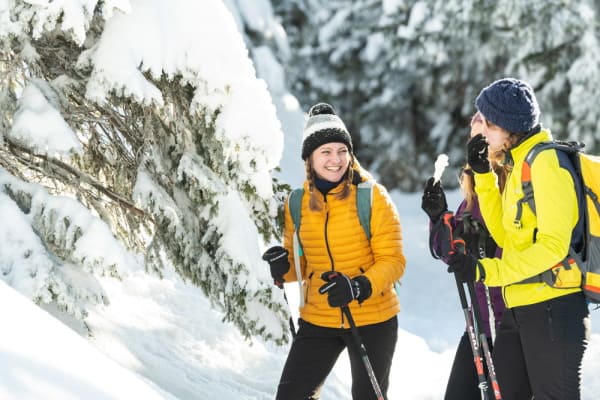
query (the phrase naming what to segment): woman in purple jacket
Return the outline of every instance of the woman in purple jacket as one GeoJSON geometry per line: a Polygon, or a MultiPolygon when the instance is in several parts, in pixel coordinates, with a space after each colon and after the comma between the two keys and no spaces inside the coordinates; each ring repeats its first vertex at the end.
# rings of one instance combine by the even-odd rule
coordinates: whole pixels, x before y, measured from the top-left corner
{"type": "MultiPolygon", "coordinates": [[[[422,208],[430,218],[430,243],[432,252],[446,262],[448,254],[444,254],[442,240],[439,236],[441,223],[437,223],[445,213],[452,213],[450,219],[454,238],[462,238],[465,242],[466,251],[479,257],[498,257],[502,251],[494,242],[484,224],[474,190],[474,180],[472,172],[468,165],[461,173],[460,181],[464,199],[454,213],[449,212],[444,192],[439,181],[434,184],[434,179],[430,178],[427,182],[422,199],[422,208]]],[[[467,332],[465,331],[459,342],[445,392],[445,400],[481,400],[481,391],[478,386],[478,378],[473,359],[473,355],[467,332]]],[[[479,328],[484,330],[491,350],[495,334],[495,330],[499,325],[505,307],[500,287],[488,288],[481,282],[477,282],[474,286],[481,317],[479,328]]],[[[503,188],[507,173],[506,168],[499,163],[493,163],[501,188],[503,188]]],[[[477,121],[471,121],[473,126],[477,121]]],[[[490,393],[490,399],[494,396],[490,393]]]]}

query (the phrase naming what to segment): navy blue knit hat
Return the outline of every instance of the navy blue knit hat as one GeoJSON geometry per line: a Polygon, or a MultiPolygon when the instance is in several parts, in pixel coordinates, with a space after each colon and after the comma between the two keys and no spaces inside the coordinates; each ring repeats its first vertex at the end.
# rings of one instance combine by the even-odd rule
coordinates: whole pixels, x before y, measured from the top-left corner
{"type": "Polygon", "coordinates": [[[506,130],[512,133],[523,133],[529,131],[539,123],[540,110],[533,90],[530,85],[522,81],[512,78],[505,78],[496,81],[483,89],[477,97],[475,102],[477,108],[484,118],[506,130]]]}
{"type": "Polygon", "coordinates": [[[315,149],[326,143],[337,142],[346,144],[351,153],[353,150],[351,136],[342,120],[336,115],[333,107],[326,103],[318,103],[310,108],[309,113],[309,117],[304,128],[303,133],[302,153],[301,154],[303,160],[306,160],[315,149]]]}

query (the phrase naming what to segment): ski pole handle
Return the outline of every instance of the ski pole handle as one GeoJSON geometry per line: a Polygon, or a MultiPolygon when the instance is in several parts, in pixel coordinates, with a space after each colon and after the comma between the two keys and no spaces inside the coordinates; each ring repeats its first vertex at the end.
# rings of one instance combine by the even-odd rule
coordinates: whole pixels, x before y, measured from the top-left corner
{"type": "Polygon", "coordinates": [[[453,233],[452,218],[455,216],[451,213],[447,212],[441,215],[441,222],[440,231],[439,235],[440,239],[441,255],[445,257],[449,255],[453,250],[453,233]]]}

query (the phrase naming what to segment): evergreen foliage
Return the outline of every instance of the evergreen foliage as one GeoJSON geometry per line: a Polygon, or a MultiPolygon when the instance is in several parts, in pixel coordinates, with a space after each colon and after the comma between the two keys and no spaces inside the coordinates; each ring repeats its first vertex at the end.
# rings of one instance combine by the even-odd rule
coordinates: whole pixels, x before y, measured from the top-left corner
{"type": "Polygon", "coordinates": [[[306,108],[317,99],[333,103],[351,131],[359,157],[388,187],[406,190],[420,190],[423,180],[432,173],[431,163],[439,152],[448,153],[455,168],[463,163],[469,120],[474,111],[474,99],[484,86],[499,78],[511,75],[530,82],[535,89],[542,111],[542,122],[559,138],[585,141],[589,151],[598,151],[599,111],[593,106],[600,83],[596,77],[598,69],[598,2],[583,0],[567,2],[560,0],[522,2],[514,0],[489,1],[459,0],[354,1],[272,0],[291,41],[292,59],[286,66],[297,96],[306,108]]]}
{"type": "MultiPolygon", "coordinates": [[[[143,263],[149,272],[160,274],[166,263],[171,263],[180,275],[201,288],[215,306],[224,311],[224,319],[233,322],[246,337],[257,335],[281,343],[287,341],[287,310],[273,294],[271,281],[257,279],[254,269],[267,267],[253,265],[223,241],[225,230],[239,230],[239,237],[252,238],[252,230],[256,231],[256,239],[271,240],[278,234],[277,203],[284,195],[266,172],[269,162],[264,151],[245,136],[225,135],[221,117],[232,88],[223,87],[218,102],[202,89],[219,85],[214,82],[203,82],[193,75],[193,70],[157,73],[149,67],[137,66],[148,86],[137,91],[99,79],[94,57],[107,20],[114,11],[104,2],[97,2],[94,9],[81,8],[83,23],[66,28],[68,10],[11,0],[9,10],[0,10],[3,22],[11,21],[0,32],[0,131],[4,140],[0,147],[0,196],[9,196],[29,227],[28,236],[15,245],[22,246],[24,255],[17,265],[0,256],[2,278],[10,283],[17,270],[28,271],[29,276],[12,280],[13,286],[30,285],[29,290],[19,289],[40,303],[58,302],[59,308],[83,320],[89,305],[109,302],[96,278],[107,275],[117,278],[135,263],[143,263]],[[22,95],[32,85],[38,87],[43,99],[63,117],[78,143],[59,154],[33,146],[20,138],[15,129],[22,95]],[[93,241],[96,233],[112,247],[92,252],[93,244],[80,245],[83,240],[93,241]],[[230,219],[244,209],[252,226],[230,219]],[[94,232],[89,232],[90,224],[98,226],[94,232]],[[70,207],[62,207],[65,201],[71,202],[70,207]]],[[[261,92],[255,91],[257,102],[269,98],[261,92]]],[[[240,75],[250,71],[240,65],[240,75]]]]}

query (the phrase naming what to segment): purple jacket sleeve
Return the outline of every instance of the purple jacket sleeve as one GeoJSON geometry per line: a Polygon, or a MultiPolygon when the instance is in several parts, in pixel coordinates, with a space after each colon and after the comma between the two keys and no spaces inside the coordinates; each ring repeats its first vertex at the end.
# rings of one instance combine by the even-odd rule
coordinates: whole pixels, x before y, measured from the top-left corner
{"type": "MultiPolygon", "coordinates": [[[[497,328],[504,312],[505,306],[500,287],[489,288],[490,304],[488,304],[485,285],[478,282],[475,287],[476,300],[480,310],[483,321],[480,321],[484,329],[487,336],[491,338],[490,321],[490,310],[494,318],[496,328],[497,328]]],[[[456,235],[465,215],[467,214],[466,205],[466,201],[462,201],[451,219],[453,234],[456,235]]],[[[430,242],[432,249],[436,254],[441,255],[440,231],[435,229],[434,225],[430,223],[430,242]]],[[[470,211],[470,218],[479,222],[481,226],[486,227],[482,217],[477,200],[475,197],[472,209],[470,211]]],[[[501,257],[501,249],[496,247],[495,256],[501,257]]],[[[442,261],[447,262],[447,257],[441,257],[442,261]]],[[[467,248],[472,248],[467,242],[467,248]]]]}

